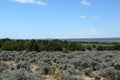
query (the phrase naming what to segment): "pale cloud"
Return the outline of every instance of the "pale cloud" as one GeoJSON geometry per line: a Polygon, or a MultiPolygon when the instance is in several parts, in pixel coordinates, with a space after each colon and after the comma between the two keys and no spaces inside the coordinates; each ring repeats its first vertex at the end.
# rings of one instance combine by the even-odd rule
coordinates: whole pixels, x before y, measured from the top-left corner
{"type": "Polygon", "coordinates": [[[101,32],[95,29],[90,29],[87,33],[87,34],[91,34],[96,35],[101,33],[101,32]]]}
{"type": "Polygon", "coordinates": [[[92,4],[86,0],[81,0],[81,3],[86,6],[90,6],[92,4]]]}
{"type": "Polygon", "coordinates": [[[98,19],[100,17],[98,16],[90,16],[83,15],[79,16],[79,19],[83,19],[87,18],[94,19],[98,19]]]}
{"type": "Polygon", "coordinates": [[[86,30],[78,32],[71,32],[70,35],[76,37],[89,36],[97,36],[102,34],[102,31],[100,31],[96,29],[88,29],[90,30],[86,30]]]}
{"type": "Polygon", "coordinates": [[[84,19],[88,17],[84,15],[83,15],[78,17],[81,19],[84,19]]]}
{"type": "Polygon", "coordinates": [[[36,4],[44,6],[47,5],[46,3],[41,1],[35,0],[12,0],[10,1],[17,2],[23,4],[29,3],[30,4],[36,4]]]}
{"type": "Polygon", "coordinates": [[[100,17],[98,16],[93,16],[94,19],[98,19],[100,17]]]}

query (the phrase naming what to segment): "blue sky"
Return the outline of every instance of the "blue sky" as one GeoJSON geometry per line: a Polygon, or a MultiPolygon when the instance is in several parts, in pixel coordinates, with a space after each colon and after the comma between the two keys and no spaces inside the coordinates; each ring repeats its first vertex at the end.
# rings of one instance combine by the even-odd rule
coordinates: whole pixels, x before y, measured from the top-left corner
{"type": "Polygon", "coordinates": [[[120,0],[1,0],[0,3],[0,38],[4,38],[21,39],[33,39],[56,38],[94,38],[113,37],[120,37],[120,0]]]}

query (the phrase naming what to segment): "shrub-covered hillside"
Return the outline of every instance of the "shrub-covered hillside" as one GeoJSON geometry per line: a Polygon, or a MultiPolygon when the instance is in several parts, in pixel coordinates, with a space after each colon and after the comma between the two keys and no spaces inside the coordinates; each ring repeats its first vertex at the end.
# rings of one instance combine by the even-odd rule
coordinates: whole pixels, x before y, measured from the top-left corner
{"type": "Polygon", "coordinates": [[[28,51],[26,52],[33,51],[38,51],[36,52],[45,51],[62,51],[66,52],[71,51],[78,51],[93,50],[97,50],[101,51],[110,50],[120,50],[120,43],[114,43],[110,42],[112,43],[108,42],[110,43],[104,42],[75,42],[63,40],[56,40],[58,39],[52,40],[33,40],[35,39],[29,40],[20,40],[4,39],[0,39],[0,50],[3,51],[28,51]]]}
{"type": "Polygon", "coordinates": [[[76,51],[67,53],[59,52],[61,51],[48,52],[42,51],[44,52],[28,52],[28,53],[24,51],[1,51],[0,54],[0,80],[120,80],[120,51],[96,51],[88,52],[76,51]]]}

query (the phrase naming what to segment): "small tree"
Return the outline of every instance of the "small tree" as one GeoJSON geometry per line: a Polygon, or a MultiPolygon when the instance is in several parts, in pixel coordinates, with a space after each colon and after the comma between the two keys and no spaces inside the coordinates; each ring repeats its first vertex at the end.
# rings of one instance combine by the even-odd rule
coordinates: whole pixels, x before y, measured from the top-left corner
{"type": "Polygon", "coordinates": [[[69,53],[69,50],[67,48],[63,48],[63,52],[65,53],[69,53]]]}
{"type": "Polygon", "coordinates": [[[7,51],[11,50],[11,46],[10,41],[7,41],[2,45],[1,50],[6,51],[7,51]]]}

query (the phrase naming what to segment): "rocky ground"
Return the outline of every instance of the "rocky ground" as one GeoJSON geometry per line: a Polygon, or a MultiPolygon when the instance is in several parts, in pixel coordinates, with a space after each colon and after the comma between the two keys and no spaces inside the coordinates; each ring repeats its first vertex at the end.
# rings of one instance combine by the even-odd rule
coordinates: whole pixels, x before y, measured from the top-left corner
{"type": "Polygon", "coordinates": [[[76,51],[67,53],[59,52],[61,51],[51,52],[45,52],[47,51],[39,52],[30,52],[28,53],[24,51],[18,51],[20,52],[14,51],[4,51],[0,52],[0,80],[120,80],[120,51],[86,51],[84,52],[80,51],[76,51]]]}

